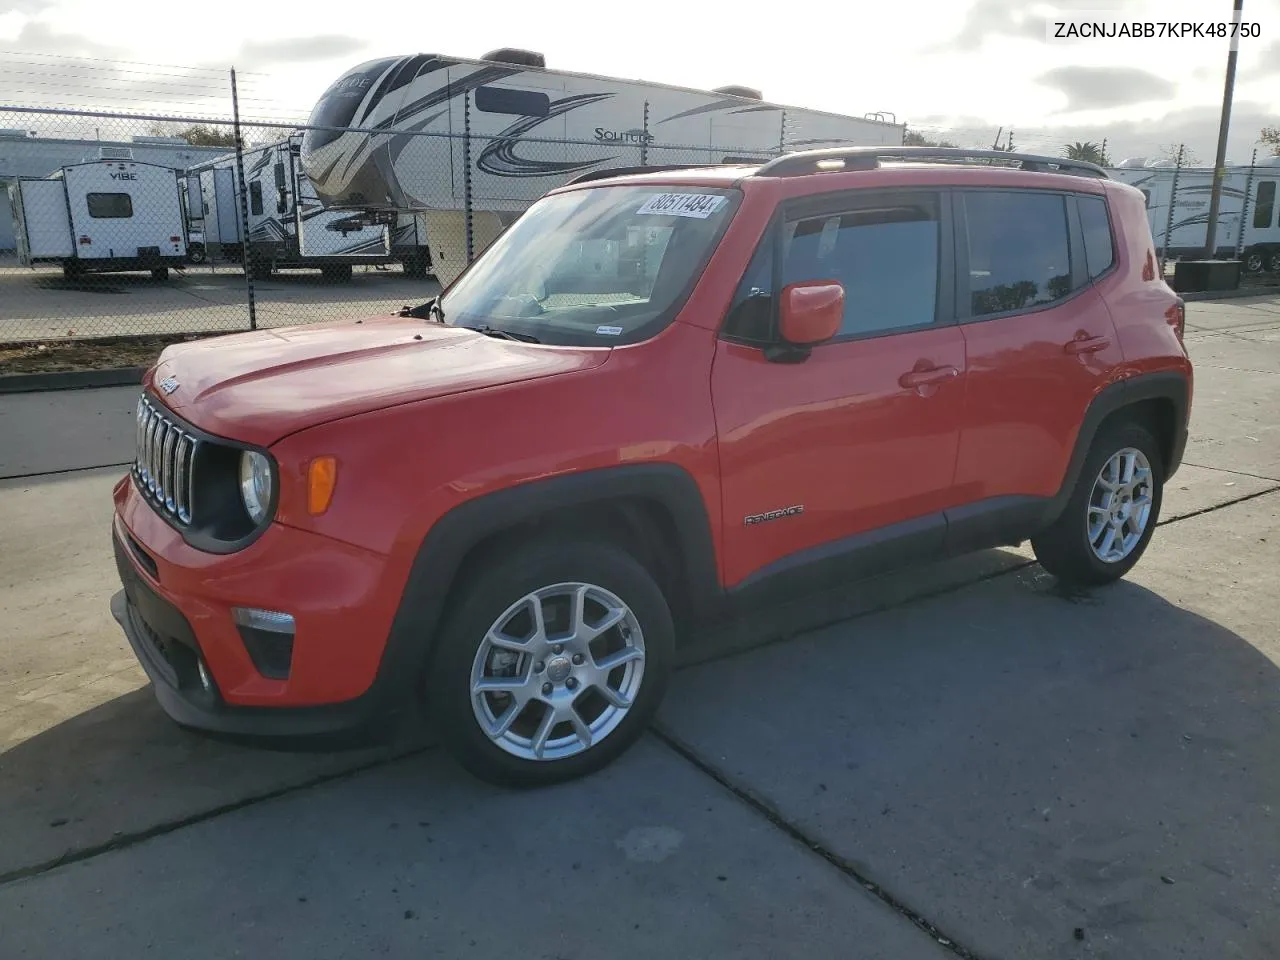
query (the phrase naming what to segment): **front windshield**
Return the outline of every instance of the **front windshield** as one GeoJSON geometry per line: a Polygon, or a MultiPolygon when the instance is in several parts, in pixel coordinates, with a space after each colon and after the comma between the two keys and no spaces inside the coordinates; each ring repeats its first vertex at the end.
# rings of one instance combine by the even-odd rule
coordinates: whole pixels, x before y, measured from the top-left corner
{"type": "Polygon", "coordinates": [[[440,304],[448,324],[475,327],[487,326],[534,337],[542,343],[606,345],[641,340],[667,324],[683,303],[736,208],[740,194],[730,189],[664,186],[613,186],[585,189],[543,198],[486,250],[482,257],[443,295],[440,304]]]}

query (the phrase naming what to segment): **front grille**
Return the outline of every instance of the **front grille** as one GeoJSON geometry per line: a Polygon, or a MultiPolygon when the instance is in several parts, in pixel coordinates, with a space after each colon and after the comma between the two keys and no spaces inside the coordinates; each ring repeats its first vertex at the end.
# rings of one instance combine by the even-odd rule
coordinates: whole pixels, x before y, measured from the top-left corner
{"type": "Polygon", "coordinates": [[[132,472],[141,491],[156,508],[185,524],[191,521],[193,481],[193,466],[199,442],[195,437],[186,433],[143,395],[138,402],[136,416],[136,457],[132,472]]]}

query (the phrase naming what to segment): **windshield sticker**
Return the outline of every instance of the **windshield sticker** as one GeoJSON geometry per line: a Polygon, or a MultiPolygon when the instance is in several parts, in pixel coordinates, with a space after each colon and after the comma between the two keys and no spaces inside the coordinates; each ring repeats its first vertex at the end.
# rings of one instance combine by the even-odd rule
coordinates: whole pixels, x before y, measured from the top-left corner
{"type": "Polygon", "coordinates": [[[603,325],[597,327],[595,332],[597,335],[618,336],[622,334],[623,330],[622,326],[613,326],[603,325]]]}
{"type": "Polygon", "coordinates": [[[722,207],[726,198],[720,195],[710,195],[669,193],[655,195],[649,198],[638,210],[638,214],[678,216],[705,219],[722,207]]]}

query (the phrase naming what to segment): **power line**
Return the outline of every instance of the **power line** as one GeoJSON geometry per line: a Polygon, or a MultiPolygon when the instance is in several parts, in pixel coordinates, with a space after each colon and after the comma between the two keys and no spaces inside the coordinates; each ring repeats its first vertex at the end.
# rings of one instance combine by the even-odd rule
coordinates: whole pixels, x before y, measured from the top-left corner
{"type": "MultiPolygon", "coordinates": [[[[141,61],[121,60],[111,58],[80,56],[29,51],[0,50],[0,54],[22,56],[33,56],[53,59],[68,60],[115,64],[125,64],[165,69],[174,69],[209,72],[224,75],[229,67],[193,66],[187,66],[172,64],[158,64],[141,61]]],[[[270,74],[238,71],[238,75],[266,77],[270,74]]]]}

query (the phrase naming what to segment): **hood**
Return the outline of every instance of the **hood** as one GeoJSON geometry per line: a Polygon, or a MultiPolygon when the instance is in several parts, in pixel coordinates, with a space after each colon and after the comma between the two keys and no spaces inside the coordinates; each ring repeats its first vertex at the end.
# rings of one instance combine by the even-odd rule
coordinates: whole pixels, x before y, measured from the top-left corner
{"type": "Polygon", "coordinates": [[[398,404],[593,368],[605,363],[609,350],[542,346],[498,339],[464,328],[444,326],[416,319],[384,316],[238,334],[169,346],[143,383],[183,418],[210,433],[264,446],[300,429],[398,404]],[[159,384],[177,381],[168,394],[159,384]]]}

